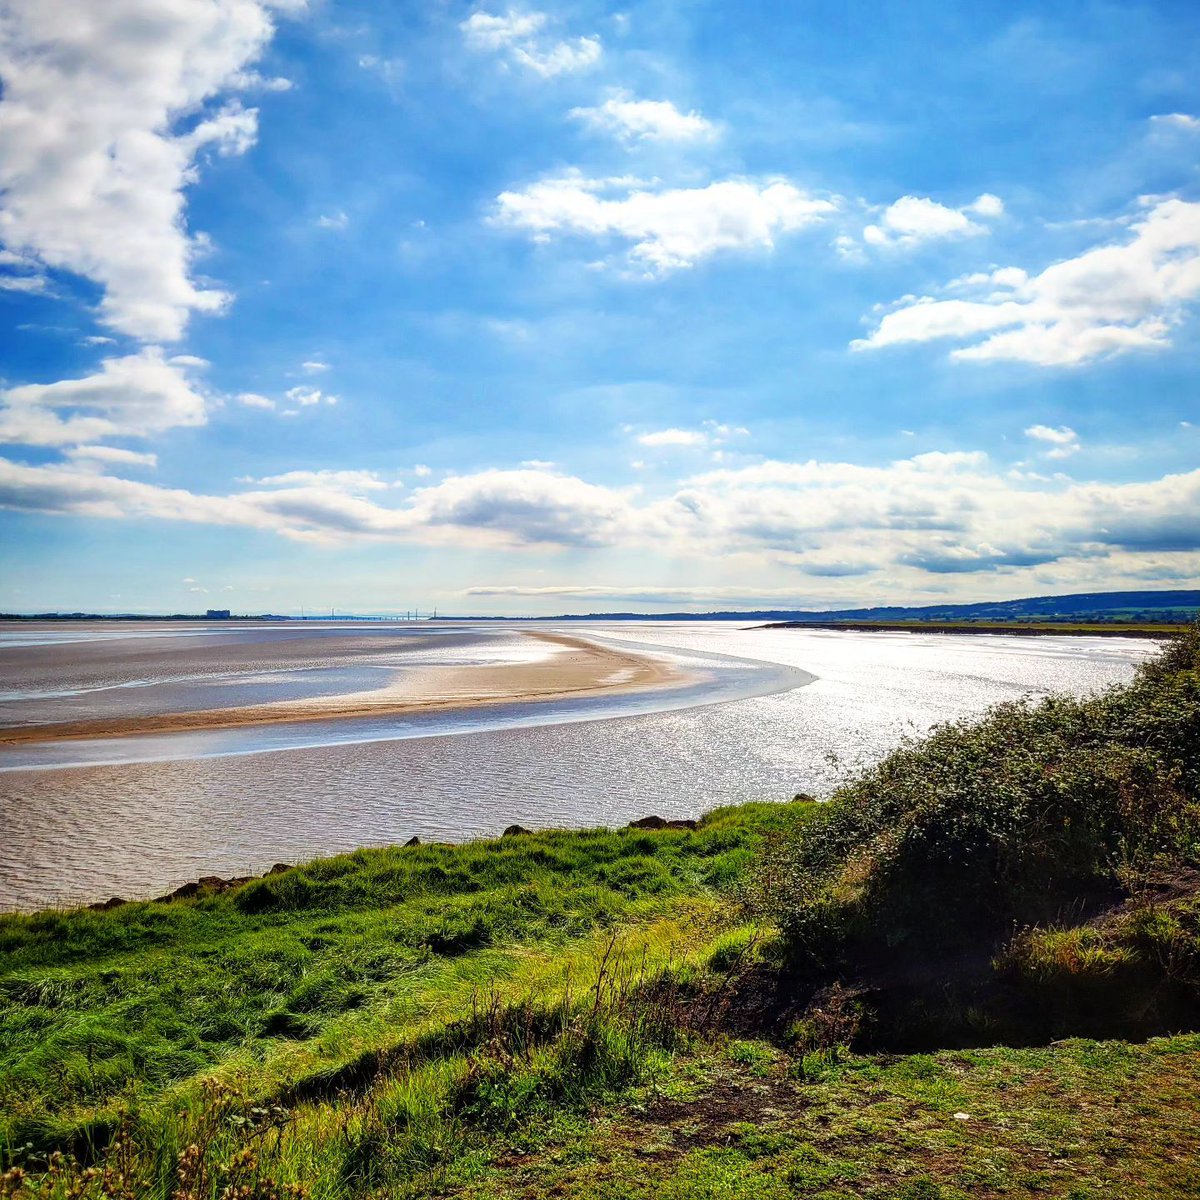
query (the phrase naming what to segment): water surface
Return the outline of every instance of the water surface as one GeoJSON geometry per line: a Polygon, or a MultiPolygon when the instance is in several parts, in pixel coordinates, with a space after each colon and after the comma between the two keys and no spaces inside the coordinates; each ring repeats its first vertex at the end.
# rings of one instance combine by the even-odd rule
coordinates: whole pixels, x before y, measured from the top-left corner
{"type": "MultiPolygon", "coordinates": [[[[1017,697],[1058,691],[1081,694],[1127,679],[1155,644],[1125,639],[843,633],[794,630],[755,630],[707,622],[570,624],[560,631],[666,657],[688,670],[689,682],[663,691],[548,704],[500,706],[467,712],[23,746],[0,753],[0,904],[22,907],[157,893],[202,874],[248,874],[328,853],[407,840],[454,840],[497,833],[513,821],[530,827],[617,824],[655,812],[667,817],[694,816],[718,804],[830,791],[847,770],[876,760],[904,736],[1017,697]]],[[[455,653],[487,661],[520,651],[524,627],[500,625],[442,634],[449,642],[421,648],[433,662],[455,653]]],[[[374,650],[350,660],[303,669],[360,672],[374,650]]]]}

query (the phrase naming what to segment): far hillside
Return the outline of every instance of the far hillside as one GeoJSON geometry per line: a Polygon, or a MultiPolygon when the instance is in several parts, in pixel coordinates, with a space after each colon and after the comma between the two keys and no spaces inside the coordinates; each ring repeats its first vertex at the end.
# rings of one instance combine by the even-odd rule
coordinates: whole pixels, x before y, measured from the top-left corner
{"type": "Polygon", "coordinates": [[[725,610],[706,612],[676,612],[649,614],[642,612],[567,614],[553,619],[606,620],[719,620],[732,619],[812,623],[851,622],[1029,622],[1156,624],[1185,625],[1200,616],[1200,590],[1152,590],[1103,592],[1021,598],[1012,600],[923,606],[876,606],[826,610],[790,609],[725,610]]]}

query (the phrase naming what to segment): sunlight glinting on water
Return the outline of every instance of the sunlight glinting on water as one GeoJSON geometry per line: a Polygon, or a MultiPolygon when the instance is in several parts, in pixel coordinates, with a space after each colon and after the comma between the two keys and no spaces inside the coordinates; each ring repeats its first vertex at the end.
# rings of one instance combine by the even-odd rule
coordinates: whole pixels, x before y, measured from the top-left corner
{"type": "MultiPolygon", "coordinates": [[[[692,672],[690,681],[664,690],[544,704],[509,705],[427,717],[383,718],[14,747],[0,754],[0,904],[21,907],[158,893],[203,874],[246,874],[360,846],[493,835],[514,821],[530,827],[620,824],[652,812],[669,818],[695,816],[716,805],[752,799],[784,799],[799,791],[827,794],[847,770],[875,761],[903,737],[940,722],[976,714],[1000,701],[1058,691],[1079,694],[1125,680],[1154,647],[1139,640],[871,634],[745,629],[725,623],[570,624],[563,632],[671,658],[692,672]]],[[[421,652],[430,661],[510,661],[532,644],[512,626],[463,632],[421,652]]],[[[324,668],[285,672],[290,684],[318,688],[322,670],[359,678],[363,665],[330,662],[324,668]]],[[[250,666],[242,682],[247,688],[275,686],[267,676],[250,666]]]]}

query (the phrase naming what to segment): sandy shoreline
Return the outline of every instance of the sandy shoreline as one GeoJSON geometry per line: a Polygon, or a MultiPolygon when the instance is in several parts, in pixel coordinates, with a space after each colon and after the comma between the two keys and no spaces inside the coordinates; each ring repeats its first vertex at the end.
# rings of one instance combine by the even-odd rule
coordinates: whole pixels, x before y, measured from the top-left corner
{"type": "Polygon", "coordinates": [[[679,670],[665,663],[570,636],[530,631],[526,635],[562,648],[540,661],[489,666],[447,666],[412,672],[399,683],[372,691],[246,706],[182,712],[67,721],[0,729],[0,745],[237,728],[279,723],[396,715],[515,702],[568,698],[646,690],[684,679],[679,670]]]}

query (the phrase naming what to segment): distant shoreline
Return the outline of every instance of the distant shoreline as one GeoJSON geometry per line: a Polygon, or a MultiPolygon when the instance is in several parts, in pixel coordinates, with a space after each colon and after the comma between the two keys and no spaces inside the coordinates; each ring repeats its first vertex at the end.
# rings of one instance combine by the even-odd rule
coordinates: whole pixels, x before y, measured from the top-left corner
{"type": "Polygon", "coordinates": [[[915,621],[881,622],[811,621],[770,622],[754,628],[761,629],[802,629],[850,632],[897,632],[947,634],[1001,634],[1032,637],[1047,636],[1088,636],[1161,639],[1176,636],[1187,629],[1186,625],[1162,624],[1069,623],[975,622],[947,622],[915,621]]]}
{"type": "MultiPolygon", "coordinates": [[[[439,613],[435,606],[387,613],[309,612],[305,614],[239,613],[217,608],[201,613],[150,614],[143,612],[94,613],[82,612],[0,613],[0,623],[105,621],[128,622],[178,621],[191,622],[262,622],[266,623],[341,622],[598,622],[747,621],[789,623],[863,622],[874,628],[883,623],[958,624],[1016,624],[1022,626],[1045,624],[1087,626],[1116,624],[1120,627],[1187,626],[1200,616],[1200,588],[1100,591],[933,605],[860,604],[839,608],[808,609],[796,606],[660,611],[600,611],[532,615],[525,613],[498,615],[439,613]]],[[[612,600],[634,600],[616,594],[612,600]]]]}

